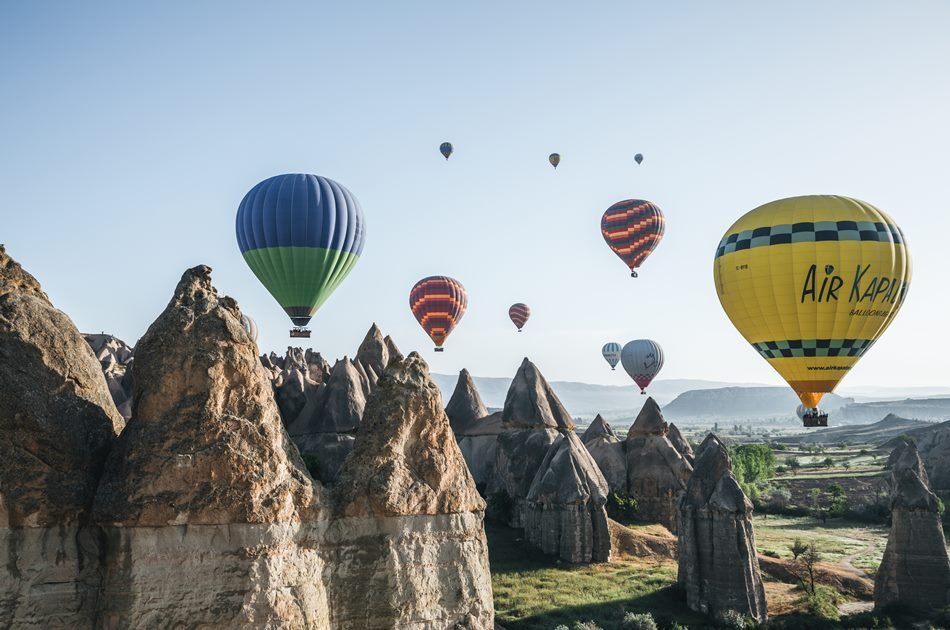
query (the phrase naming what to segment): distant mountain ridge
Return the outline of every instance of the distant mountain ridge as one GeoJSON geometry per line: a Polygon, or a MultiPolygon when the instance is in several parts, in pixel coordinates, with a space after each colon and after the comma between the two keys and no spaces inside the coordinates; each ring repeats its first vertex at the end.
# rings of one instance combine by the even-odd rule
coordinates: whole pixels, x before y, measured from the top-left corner
{"type": "MultiPolygon", "coordinates": [[[[634,415],[640,410],[645,399],[634,384],[621,386],[592,384],[569,381],[551,381],[550,384],[559,398],[572,415],[582,417],[592,417],[599,413],[607,418],[634,415]]],[[[688,390],[734,386],[738,384],[698,379],[669,379],[656,381],[649,387],[649,394],[662,406],[688,390]]],[[[503,377],[480,377],[474,376],[473,380],[486,406],[490,408],[502,408],[512,379],[503,377]]],[[[445,402],[451,396],[458,379],[458,375],[432,374],[434,379],[441,389],[445,402]]],[[[748,387],[757,387],[753,383],[748,387]]]]}
{"type": "Polygon", "coordinates": [[[777,439],[778,442],[792,444],[834,444],[839,443],[852,444],[897,445],[892,441],[903,434],[920,435],[936,426],[934,423],[911,419],[903,418],[893,414],[889,414],[882,419],[871,424],[849,425],[812,431],[797,435],[777,439]]]}
{"type": "MultiPolygon", "coordinates": [[[[793,416],[800,401],[791,388],[759,386],[750,387],[738,386],[685,391],[663,408],[664,416],[671,419],[684,418],[727,418],[736,420],[762,418],[773,416],[784,417],[793,416]]],[[[834,394],[826,394],[822,400],[821,408],[828,411],[833,411],[853,401],[834,394]]]]}

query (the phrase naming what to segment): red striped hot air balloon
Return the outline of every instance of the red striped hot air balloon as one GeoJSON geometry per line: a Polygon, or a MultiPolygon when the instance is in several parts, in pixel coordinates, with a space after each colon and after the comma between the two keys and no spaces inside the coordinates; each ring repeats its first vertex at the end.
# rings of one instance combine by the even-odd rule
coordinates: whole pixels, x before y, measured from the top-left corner
{"type": "Polygon", "coordinates": [[[525,303],[516,303],[510,306],[508,313],[511,320],[516,326],[520,333],[526,322],[530,316],[530,309],[525,303]]]}
{"type": "Polygon", "coordinates": [[[614,203],[603,215],[601,223],[601,232],[607,244],[630,269],[632,277],[637,277],[636,270],[658,245],[664,235],[665,227],[665,219],[660,209],[653,202],[632,199],[614,203]]]}
{"type": "Polygon", "coordinates": [[[429,276],[416,283],[410,293],[409,303],[412,313],[426,333],[436,345],[435,352],[443,352],[442,346],[448,336],[459,322],[467,309],[467,293],[462,284],[455,279],[445,276],[429,276]]]}

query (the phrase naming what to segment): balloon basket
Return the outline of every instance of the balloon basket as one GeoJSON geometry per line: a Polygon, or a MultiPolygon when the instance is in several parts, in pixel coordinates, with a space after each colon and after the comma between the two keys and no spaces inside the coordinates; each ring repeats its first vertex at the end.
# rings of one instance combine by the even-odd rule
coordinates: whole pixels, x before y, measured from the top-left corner
{"type": "Polygon", "coordinates": [[[822,427],[828,427],[828,414],[815,409],[814,410],[810,410],[802,416],[803,426],[807,428],[822,427]]]}
{"type": "Polygon", "coordinates": [[[640,393],[642,395],[646,395],[646,393],[643,389],[640,393]]]}
{"type": "Polygon", "coordinates": [[[444,352],[444,349],[441,347],[435,347],[434,350],[436,352],[444,352]]]}
{"type": "Polygon", "coordinates": [[[638,278],[638,275],[636,271],[631,271],[631,277],[634,278],[638,278]]]}
{"type": "Polygon", "coordinates": [[[289,336],[292,338],[311,338],[311,330],[304,328],[294,328],[289,331],[289,336]]]}

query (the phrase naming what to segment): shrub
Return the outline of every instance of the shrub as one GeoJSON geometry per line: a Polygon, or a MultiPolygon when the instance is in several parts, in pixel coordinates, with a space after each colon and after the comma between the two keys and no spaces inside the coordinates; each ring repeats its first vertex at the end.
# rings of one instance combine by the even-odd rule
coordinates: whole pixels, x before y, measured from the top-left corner
{"type": "Polygon", "coordinates": [[[754,620],[734,610],[727,610],[719,615],[717,627],[730,630],[742,630],[755,628],[756,624],[754,620]]]}
{"type": "Polygon", "coordinates": [[[602,630],[604,629],[593,621],[582,622],[578,621],[573,624],[573,625],[571,630],[602,630]]]}
{"type": "Polygon", "coordinates": [[[780,558],[780,554],[776,551],[772,550],[765,550],[764,552],[763,550],[763,555],[773,558],[780,558]]]}
{"type": "Polygon", "coordinates": [[[638,510],[638,505],[637,500],[633,497],[621,492],[613,491],[608,494],[606,505],[606,510],[609,517],[619,522],[623,523],[631,521],[636,518],[638,510]]]}
{"type": "Polygon", "coordinates": [[[658,630],[658,627],[653,617],[650,613],[635,613],[629,612],[625,614],[621,623],[621,630],[658,630]]]}
{"type": "Polygon", "coordinates": [[[840,597],[837,591],[827,586],[821,585],[815,585],[810,593],[806,593],[806,601],[809,612],[814,615],[821,618],[837,620],[840,615],[839,609],[840,597]]]}

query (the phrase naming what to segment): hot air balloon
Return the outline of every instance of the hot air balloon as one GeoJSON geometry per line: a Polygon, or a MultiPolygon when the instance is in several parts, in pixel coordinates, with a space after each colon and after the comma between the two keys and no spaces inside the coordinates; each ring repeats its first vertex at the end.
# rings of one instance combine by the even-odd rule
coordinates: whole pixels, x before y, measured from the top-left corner
{"type": "Polygon", "coordinates": [[[633,157],[639,166],[642,162],[644,158],[642,154],[638,153],[633,157]]]}
{"type": "Polygon", "coordinates": [[[866,202],[846,197],[821,195],[789,198],[765,204],[744,215],[727,230],[717,249],[714,262],[714,280],[719,299],[728,317],[747,341],[790,385],[807,409],[803,419],[805,426],[827,426],[827,415],[817,408],[823,394],[830,392],[884,332],[902,306],[911,281],[911,261],[902,230],[889,216],[866,202]]]}
{"type": "Polygon", "coordinates": [[[311,174],[286,174],[272,177],[259,183],[249,191],[240,204],[236,218],[236,234],[239,247],[247,264],[292,320],[295,327],[291,332],[291,337],[310,337],[310,332],[304,328],[318,309],[349,274],[362,252],[366,235],[365,220],[358,201],[345,187],[330,179],[311,174]]]}
{"type": "Polygon", "coordinates": [[[461,283],[454,279],[446,276],[431,276],[422,279],[414,285],[410,293],[409,303],[412,313],[426,333],[436,345],[435,352],[443,352],[442,345],[461,319],[467,307],[467,293],[461,283]]]}
{"type": "Polygon", "coordinates": [[[254,319],[242,313],[241,320],[242,327],[243,327],[251,339],[256,343],[258,339],[258,328],[254,319]]]}
{"type": "Polygon", "coordinates": [[[549,155],[549,161],[554,168],[556,169],[559,164],[560,160],[560,155],[557,153],[553,153],[549,155]]]}
{"type": "Polygon", "coordinates": [[[639,339],[631,341],[624,346],[621,352],[621,361],[624,369],[627,373],[641,389],[641,394],[646,394],[645,390],[662,368],[664,360],[662,348],[652,340],[639,339]]]}
{"type": "Polygon", "coordinates": [[[633,277],[638,277],[636,270],[657,246],[662,239],[665,231],[665,217],[657,206],[650,201],[631,199],[613,204],[603,215],[601,222],[601,232],[606,243],[629,268],[633,277]]]}
{"type": "Polygon", "coordinates": [[[440,151],[447,161],[453,152],[453,145],[449,142],[443,142],[440,146],[440,151]]]}
{"type": "Polygon", "coordinates": [[[516,326],[519,334],[530,316],[530,309],[525,303],[516,303],[511,305],[508,311],[509,316],[511,320],[516,326]]]}
{"type": "Polygon", "coordinates": [[[619,343],[613,342],[609,342],[602,347],[602,354],[604,358],[614,371],[616,366],[620,362],[622,349],[619,343]]]}

